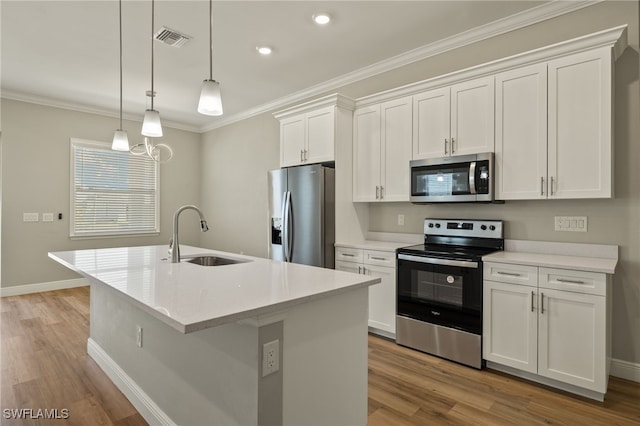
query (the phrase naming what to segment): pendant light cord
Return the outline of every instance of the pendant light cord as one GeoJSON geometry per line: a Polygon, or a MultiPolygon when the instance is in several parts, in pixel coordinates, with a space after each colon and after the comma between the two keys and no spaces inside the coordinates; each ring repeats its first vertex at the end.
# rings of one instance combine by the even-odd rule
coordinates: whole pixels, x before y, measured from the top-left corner
{"type": "Polygon", "coordinates": [[[154,0],[151,1],[152,6],[151,31],[151,110],[154,110],[154,99],[155,95],[154,88],[154,18],[155,12],[154,0]]]}
{"type": "Polygon", "coordinates": [[[213,80],[212,69],[212,62],[213,50],[212,37],[213,17],[212,4],[213,0],[210,0],[209,2],[210,22],[209,20],[210,38],[210,69],[210,80],[213,80]]]}
{"type": "Polygon", "coordinates": [[[119,37],[120,71],[120,125],[119,127],[121,131],[122,129],[123,102],[123,68],[122,64],[123,60],[122,61],[123,56],[122,41],[122,0],[119,0],[119,37]]]}

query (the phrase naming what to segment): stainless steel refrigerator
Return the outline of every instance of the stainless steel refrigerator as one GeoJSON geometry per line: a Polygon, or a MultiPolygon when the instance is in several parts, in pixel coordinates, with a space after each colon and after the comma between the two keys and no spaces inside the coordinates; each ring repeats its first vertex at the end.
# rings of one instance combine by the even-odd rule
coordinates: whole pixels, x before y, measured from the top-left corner
{"type": "Polygon", "coordinates": [[[334,269],[335,217],[335,174],[333,168],[317,164],[305,166],[292,167],[269,171],[269,205],[270,237],[269,254],[271,259],[334,269]]]}

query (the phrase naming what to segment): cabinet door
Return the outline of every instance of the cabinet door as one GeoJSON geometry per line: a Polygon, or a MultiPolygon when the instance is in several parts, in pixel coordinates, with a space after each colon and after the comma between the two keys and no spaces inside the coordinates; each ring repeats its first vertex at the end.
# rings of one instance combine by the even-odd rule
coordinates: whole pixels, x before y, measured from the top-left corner
{"type": "Polygon", "coordinates": [[[396,277],[395,268],[368,265],[364,264],[367,275],[381,278],[381,283],[369,287],[369,326],[395,335],[396,302],[396,277]]]}
{"type": "Polygon", "coordinates": [[[502,73],[497,75],[495,80],[496,88],[496,128],[495,151],[496,199],[504,200],[523,199],[539,199],[547,197],[546,183],[547,179],[547,73],[546,64],[538,64],[502,73]]]}
{"type": "Polygon", "coordinates": [[[548,131],[550,196],[554,198],[612,198],[612,61],[610,48],[603,48],[556,59],[548,63],[549,81],[549,126],[548,131]]]}
{"type": "Polygon", "coordinates": [[[305,145],[305,122],[304,115],[300,115],[281,120],[280,126],[280,166],[284,167],[301,164],[303,160],[303,153],[305,145]]]}
{"type": "Polygon", "coordinates": [[[606,392],[607,376],[606,378],[605,297],[546,289],[540,289],[539,336],[539,362],[538,371],[540,375],[603,393],[606,392]]]}
{"type": "Polygon", "coordinates": [[[413,159],[437,158],[449,155],[450,151],[449,141],[450,137],[450,89],[447,87],[429,91],[413,96],[413,139],[412,143],[413,159]]]}
{"type": "Polygon", "coordinates": [[[487,152],[494,152],[494,115],[494,76],[472,80],[451,86],[451,155],[463,155],[487,152]]]}
{"type": "Polygon", "coordinates": [[[483,287],[483,355],[484,359],[532,373],[537,373],[537,310],[535,304],[537,293],[536,287],[490,281],[485,280],[483,287]]]}
{"type": "Polygon", "coordinates": [[[380,104],[355,110],[354,115],[353,166],[353,202],[361,201],[365,202],[372,201],[377,201],[379,197],[381,160],[380,115],[380,104]]]}
{"type": "Polygon", "coordinates": [[[307,143],[305,159],[305,163],[316,163],[330,161],[334,161],[334,141],[335,119],[335,108],[331,106],[312,112],[305,114],[306,128],[306,139],[307,143]]]}
{"type": "Polygon", "coordinates": [[[385,201],[409,201],[410,189],[410,163],[412,152],[412,98],[411,96],[381,104],[381,147],[382,151],[381,172],[381,180],[380,200],[385,201]]]}

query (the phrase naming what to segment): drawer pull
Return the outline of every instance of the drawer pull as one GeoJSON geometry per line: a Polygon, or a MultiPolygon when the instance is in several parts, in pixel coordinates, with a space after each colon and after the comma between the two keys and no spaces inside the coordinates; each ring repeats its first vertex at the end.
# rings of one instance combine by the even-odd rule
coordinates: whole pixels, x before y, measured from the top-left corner
{"type": "Polygon", "coordinates": [[[507,272],[497,271],[497,274],[502,275],[517,277],[519,277],[522,275],[518,273],[513,273],[507,272]]]}
{"type": "Polygon", "coordinates": [[[370,258],[373,260],[386,261],[388,261],[388,259],[380,257],[371,256],[370,258]]]}
{"type": "Polygon", "coordinates": [[[341,256],[351,257],[355,257],[355,254],[347,253],[341,253],[341,256]]]}
{"type": "Polygon", "coordinates": [[[579,280],[574,280],[561,278],[557,278],[557,281],[560,282],[564,283],[581,284],[587,284],[583,281],[579,280]]]}

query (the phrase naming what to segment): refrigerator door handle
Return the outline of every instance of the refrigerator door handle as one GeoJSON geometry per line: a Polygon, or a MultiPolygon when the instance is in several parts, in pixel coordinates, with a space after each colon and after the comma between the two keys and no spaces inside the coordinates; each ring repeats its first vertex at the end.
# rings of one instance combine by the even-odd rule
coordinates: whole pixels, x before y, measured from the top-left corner
{"type": "Polygon", "coordinates": [[[282,219],[281,238],[282,257],[285,262],[287,261],[287,249],[286,245],[287,239],[287,192],[284,192],[282,198],[282,202],[281,215],[282,219]]]}
{"type": "Polygon", "coordinates": [[[286,249],[286,253],[285,261],[290,262],[292,261],[292,255],[293,231],[294,233],[292,216],[293,216],[292,206],[291,199],[291,192],[287,190],[286,197],[286,227],[285,225],[286,234],[285,236],[287,244],[286,249]]]}
{"type": "Polygon", "coordinates": [[[282,236],[283,260],[286,262],[291,262],[292,242],[292,215],[291,196],[291,192],[288,191],[283,194],[283,210],[282,217],[283,215],[282,236]]]}

